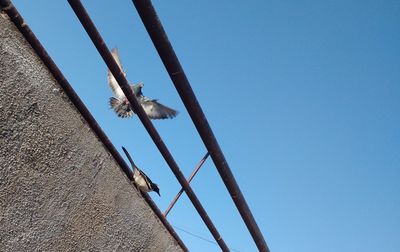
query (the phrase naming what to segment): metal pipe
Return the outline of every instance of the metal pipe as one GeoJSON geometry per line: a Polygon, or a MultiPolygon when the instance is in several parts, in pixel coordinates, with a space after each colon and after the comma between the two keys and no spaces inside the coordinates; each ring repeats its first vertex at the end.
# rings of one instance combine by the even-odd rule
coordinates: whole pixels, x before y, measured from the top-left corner
{"type": "Polygon", "coordinates": [[[204,222],[223,251],[229,251],[229,249],[225,243],[203,207],[194,192],[186,181],[184,176],[162,139],[142,107],[137,100],[132,91],[128,82],[125,78],[121,70],[115,61],[98,31],[82,4],[80,0],[68,0],[69,3],[100,54],[120,86],[128,100],[157,147],[174,174],[191,201],[204,222]]]}
{"type": "MultiPolygon", "coordinates": [[[[22,34],[38,56],[54,77],[69,98],[69,99],[77,109],[93,131],[106,148],[111,154],[119,166],[127,176],[129,180],[133,181],[133,173],[132,171],[101,128],[82,101],[73,89],[62,73],[31,30],[10,0],[0,0],[0,8],[6,13],[17,28],[22,34]]],[[[162,223],[181,248],[185,251],[189,251],[186,246],[169,223],[164,217],[160,209],[156,206],[147,193],[142,193],[143,196],[162,223]]]]}
{"type": "MultiPolygon", "coordinates": [[[[209,155],[209,153],[206,153],[206,154],[199,163],[190,176],[187,181],[188,184],[190,184],[190,183],[199,170],[202,166],[208,157],[209,155]]],[[[164,214],[165,219],[169,213],[178,200],[184,191],[182,187],[170,204],[164,213],[164,214]]]]}
{"type": "Polygon", "coordinates": [[[235,204],[255,242],[260,251],[269,251],[268,247],[262,234],[240,189],[229,166],[219,145],[195,95],[180,63],[156,12],[150,0],[132,0],[153,43],[180,96],[210,155],[235,204]]]}

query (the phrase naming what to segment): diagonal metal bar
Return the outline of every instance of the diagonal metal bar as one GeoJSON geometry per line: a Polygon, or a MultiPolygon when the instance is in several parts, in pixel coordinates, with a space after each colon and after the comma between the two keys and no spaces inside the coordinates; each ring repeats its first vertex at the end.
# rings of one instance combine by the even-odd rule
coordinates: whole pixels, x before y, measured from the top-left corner
{"type": "Polygon", "coordinates": [[[211,157],[234,202],[257,246],[260,251],[269,251],[268,247],[262,234],[240,189],[228,164],[211,128],[193,91],[189,82],[164,29],[154,8],[150,0],[132,0],[133,3],[144,25],[152,40],[155,47],[179,94],[211,157]]]}
{"type": "Polygon", "coordinates": [[[131,105],[149,134],[162,155],[191,201],[194,206],[216,241],[222,250],[223,251],[229,251],[229,249],[222,238],[195,194],[187,182],[183,174],[159,134],[141,106],[138,102],[122,72],[112,56],[100,34],[84,8],[80,0],[68,0],[70,5],[102,57],[105,62],[117,81],[131,105]]]}
{"type": "MultiPolygon", "coordinates": [[[[71,101],[96,135],[111,154],[119,166],[127,176],[129,180],[133,180],[133,173],[107,136],[101,128],[90,112],[76,93],[68,81],[54,62],[25,21],[10,0],[0,0],[0,9],[5,12],[30,45],[37,55],[57,81],[71,101]]],[[[146,192],[141,194],[165,227],[174,238],[182,249],[184,251],[189,251],[188,249],[170,224],[164,217],[162,213],[146,192]]]]}
{"type": "MultiPolygon", "coordinates": [[[[209,155],[209,153],[206,153],[206,154],[199,163],[190,176],[187,181],[188,184],[190,184],[190,183],[199,170],[202,166],[208,157],[209,155]]],[[[182,194],[184,190],[182,187],[170,204],[164,213],[164,217],[168,217],[167,216],[180,197],[182,194]]]]}

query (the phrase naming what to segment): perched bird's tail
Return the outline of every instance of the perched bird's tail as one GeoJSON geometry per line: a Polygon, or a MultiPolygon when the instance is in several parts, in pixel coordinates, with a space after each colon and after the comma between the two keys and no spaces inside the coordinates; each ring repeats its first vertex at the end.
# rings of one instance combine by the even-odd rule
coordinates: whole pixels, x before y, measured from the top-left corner
{"type": "Polygon", "coordinates": [[[137,167],[133,161],[128,151],[122,146],[122,148],[129,161],[130,162],[133,169],[137,169],[137,167]]]}
{"type": "Polygon", "coordinates": [[[111,97],[109,101],[109,103],[112,109],[116,112],[119,117],[125,118],[129,117],[133,115],[133,111],[131,108],[130,104],[127,104],[118,99],[114,97],[111,97]]]}

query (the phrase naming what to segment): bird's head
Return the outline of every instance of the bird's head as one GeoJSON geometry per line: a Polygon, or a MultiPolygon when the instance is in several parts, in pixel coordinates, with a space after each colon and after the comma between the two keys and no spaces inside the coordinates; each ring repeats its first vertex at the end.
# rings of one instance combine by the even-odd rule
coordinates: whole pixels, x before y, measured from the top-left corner
{"type": "Polygon", "coordinates": [[[132,89],[135,95],[142,95],[142,91],[140,90],[144,87],[144,83],[142,82],[139,83],[132,86],[132,89]]]}
{"type": "Polygon", "coordinates": [[[152,190],[158,194],[160,197],[159,188],[157,184],[152,184],[152,190]]]}

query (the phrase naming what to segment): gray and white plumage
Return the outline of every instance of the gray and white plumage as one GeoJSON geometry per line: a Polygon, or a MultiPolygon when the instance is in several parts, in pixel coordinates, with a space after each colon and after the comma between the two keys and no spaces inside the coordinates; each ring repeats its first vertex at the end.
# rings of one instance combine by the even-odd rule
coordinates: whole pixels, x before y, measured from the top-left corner
{"type": "Polygon", "coordinates": [[[123,150],[128,158],[128,159],[131,164],[132,168],[134,172],[133,177],[135,185],[142,191],[145,192],[155,191],[160,197],[159,189],[158,185],[152,182],[150,178],[142,171],[136,166],[127,150],[123,147],[122,148],[123,150]]]}
{"type": "MultiPolygon", "coordinates": [[[[162,119],[173,118],[177,115],[177,111],[159,103],[157,99],[151,99],[144,96],[141,89],[145,86],[142,82],[135,85],[131,85],[132,90],[136,97],[138,101],[141,105],[150,119],[162,119]]],[[[132,116],[135,112],[127,99],[124,94],[110,70],[108,70],[108,83],[115,97],[111,97],[109,102],[111,107],[116,112],[118,116],[124,118],[132,116]]],[[[126,77],[126,73],[122,67],[118,51],[115,47],[111,52],[113,56],[125,77],[126,77]]]]}

